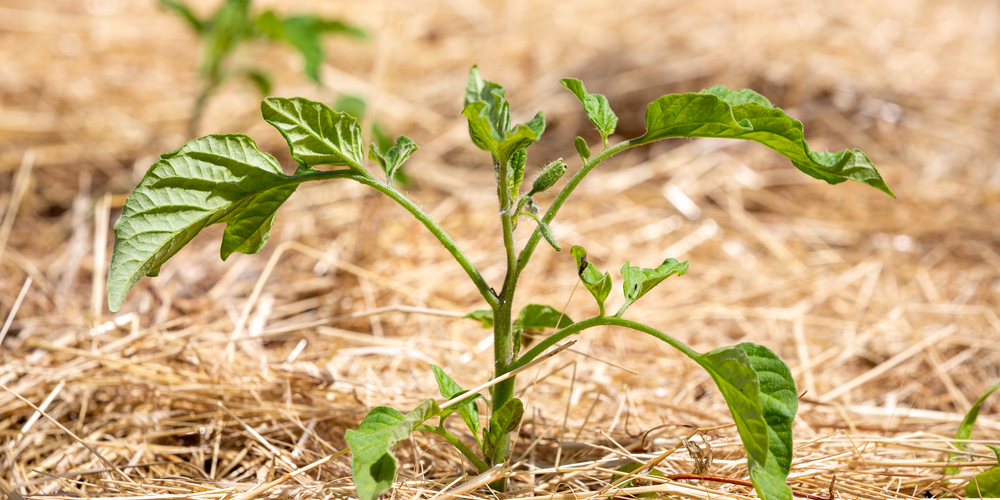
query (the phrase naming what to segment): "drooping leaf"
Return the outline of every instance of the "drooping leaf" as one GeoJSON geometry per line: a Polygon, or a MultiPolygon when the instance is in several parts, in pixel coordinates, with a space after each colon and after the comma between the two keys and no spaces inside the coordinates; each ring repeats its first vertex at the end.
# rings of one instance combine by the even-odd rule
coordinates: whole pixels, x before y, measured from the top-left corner
{"type": "Polygon", "coordinates": [[[428,399],[405,416],[391,408],[380,406],[371,410],[356,430],[346,430],[345,438],[352,452],[352,467],[355,486],[360,500],[377,500],[379,495],[389,490],[396,476],[397,462],[394,456],[395,447],[401,441],[407,439],[414,429],[428,419],[440,414],[440,409],[434,399],[428,399]]]}
{"type": "Polygon", "coordinates": [[[278,130],[286,139],[292,156],[301,166],[310,168],[319,165],[346,166],[360,173],[367,175],[362,165],[364,150],[359,126],[355,118],[345,113],[338,113],[325,104],[298,97],[294,98],[267,97],[260,105],[264,119],[278,130]]]}
{"type": "Polygon", "coordinates": [[[810,150],[804,138],[802,123],[786,115],[781,109],[773,107],[764,97],[750,90],[732,91],[720,85],[698,93],[672,94],[661,97],[648,105],[645,114],[646,133],[636,141],[643,144],[671,137],[713,137],[752,140],[767,146],[789,158],[795,166],[808,175],[835,184],[850,179],[870,185],[890,195],[895,196],[865,154],[856,148],[835,152],[818,152],[810,150]]]}
{"type": "Polygon", "coordinates": [[[485,80],[480,76],[477,66],[472,66],[466,86],[465,105],[462,114],[467,117],[471,139],[479,148],[491,152],[502,165],[506,165],[517,151],[526,147],[540,138],[545,128],[544,115],[539,111],[533,119],[525,123],[510,127],[509,104],[503,100],[504,88],[496,83],[485,80]]]}
{"type": "Polygon", "coordinates": [[[587,162],[591,155],[589,148],[585,140],[581,137],[577,136],[574,141],[574,145],[580,156],[583,162],[587,162]]]}
{"type": "Polygon", "coordinates": [[[491,451],[486,451],[487,456],[492,455],[492,448],[503,436],[517,429],[523,416],[524,410],[522,401],[515,397],[507,402],[491,416],[488,428],[484,437],[484,445],[486,449],[491,451]]]}
{"type": "MultiPolygon", "coordinates": [[[[960,450],[967,450],[967,444],[962,442],[970,439],[978,416],[985,401],[995,392],[1000,389],[1000,382],[999,382],[987,391],[973,404],[960,425],[955,437],[956,442],[952,443],[960,450]]],[[[946,474],[954,474],[958,472],[960,468],[956,467],[950,467],[946,469],[946,474]]],[[[950,461],[957,456],[953,454],[948,457],[950,461]]]]}
{"type": "Polygon", "coordinates": [[[492,328],[494,323],[493,310],[477,310],[463,316],[464,319],[470,319],[482,322],[482,328],[492,328]]]}
{"type": "Polygon", "coordinates": [[[161,6],[168,10],[173,11],[183,17],[196,32],[200,34],[205,30],[205,23],[200,19],[190,10],[186,4],[173,0],[158,0],[161,6]]]}
{"type": "Polygon", "coordinates": [[[604,140],[607,141],[607,137],[614,133],[618,120],[617,116],[610,107],[607,99],[604,95],[598,94],[591,94],[587,92],[584,85],[580,80],[571,78],[559,80],[563,86],[575,94],[583,105],[585,112],[592,122],[597,128],[604,140]]]}
{"type": "MultiPolygon", "coordinates": [[[[629,473],[634,472],[645,465],[642,463],[633,462],[622,466],[616,469],[617,472],[621,472],[623,474],[613,474],[611,478],[611,483],[613,484],[619,481],[623,477],[629,473]]],[[[651,486],[660,483],[654,483],[641,477],[633,477],[617,485],[617,487],[622,489],[626,488],[646,486],[651,486]]],[[[661,478],[665,477],[663,473],[656,469],[648,470],[648,476],[661,478]]],[[[634,495],[639,498],[656,498],[661,495],[655,492],[634,495]]]]}
{"type": "Polygon", "coordinates": [[[175,151],[165,154],[151,167],[125,203],[122,214],[115,226],[116,239],[108,281],[109,307],[111,311],[119,311],[128,291],[144,276],[157,276],[162,265],[205,227],[217,223],[228,223],[223,238],[221,255],[224,260],[233,252],[252,253],[258,252],[267,240],[277,209],[295,190],[297,183],[282,172],[276,159],[266,153],[259,152],[253,140],[243,134],[206,136],[189,142],[175,151]]]}
{"type": "MultiPolygon", "coordinates": [[[[479,412],[475,400],[482,396],[476,393],[454,405],[450,408],[456,408],[477,441],[478,445],[482,446],[480,439],[481,425],[479,419],[479,412]]],[[[432,369],[440,391],[441,395],[449,400],[465,392],[457,383],[440,368],[436,365],[432,365],[432,369]]],[[[444,410],[441,415],[444,417],[448,410],[444,410]]]]}
{"type": "Polygon", "coordinates": [[[624,280],[623,288],[625,297],[625,302],[621,309],[623,313],[629,306],[667,278],[675,274],[682,275],[688,270],[688,261],[681,263],[672,258],[667,258],[661,265],[654,269],[632,267],[627,261],[621,270],[624,280]]]}
{"type": "Polygon", "coordinates": [[[602,274],[594,265],[587,260],[587,254],[585,249],[579,246],[575,246],[571,248],[571,253],[576,261],[579,277],[588,290],[593,295],[599,306],[601,316],[605,314],[604,307],[604,303],[609,295],[612,288],[612,281],[609,273],[602,274]]]}
{"type": "Polygon", "coordinates": [[[514,327],[523,328],[539,329],[548,328],[555,328],[560,329],[568,327],[574,323],[568,316],[551,306],[539,304],[529,304],[520,311],[517,318],[514,323],[514,327]]]}
{"type": "Polygon", "coordinates": [[[760,400],[763,416],[767,424],[768,440],[767,462],[763,464],[750,462],[749,470],[751,478],[760,498],[769,499],[792,500],[792,492],[786,482],[793,456],[792,423],[798,408],[798,395],[791,372],[785,363],[774,353],[766,347],[747,342],[738,345],[747,355],[752,367],[757,373],[760,391],[760,400]]]}
{"type": "MultiPolygon", "coordinates": [[[[700,355],[694,358],[711,376],[723,395],[728,405],[747,454],[750,470],[766,468],[769,449],[769,429],[763,413],[759,378],[746,352],[739,347],[732,346],[718,349],[700,355]]],[[[758,494],[765,494],[758,490],[758,494]]]]}
{"type": "Polygon", "coordinates": [[[282,19],[272,12],[268,11],[257,18],[258,25],[271,39],[286,41],[298,50],[304,59],[304,73],[316,82],[320,82],[319,68],[324,59],[324,52],[322,44],[322,35],[326,33],[341,33],[360,39],[366,38],[367,34],[359,28],[338,20],[326,20],[313,15],[299,15],[282,19]]]}
{"type": "Polygon", "coordinates": [[[387,181],[390,183],[395,176],[396,172],[403,164],[419,147],[412,140],[405,136],[399,136],[393,146],[386,151],[382,152],[377,144],[371,144],[369,148],[369,159],[378,162],[387,176],[387,181]]]}

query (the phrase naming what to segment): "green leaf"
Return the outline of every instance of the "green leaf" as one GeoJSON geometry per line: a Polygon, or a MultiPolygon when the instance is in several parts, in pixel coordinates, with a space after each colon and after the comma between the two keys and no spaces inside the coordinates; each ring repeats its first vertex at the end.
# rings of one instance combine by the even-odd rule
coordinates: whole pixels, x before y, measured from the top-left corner
{"type": "Polygon", "coordinates": [[[488,429],[484,437],[484,443],[486,450],[486,456],[492,456],[492,446],[499,441],[501,437],[517,429],[523,416],[524,410],[522,401],[515,397],[507,402],[491,416],[488,429]]]}
{"type": "Polygon", "coordinates": [[[996,498],[1000,497],[1000,468],[994,468],[975,475],[973,480],[966,484],[965,490],[967,498],[996,498]]]}
{"type": "Polygon", "coordinates": [[[612,288],[612,281],[609,273],[602,274],[594,265],[587,260],[587,254],[585,249],[579,246],[573,246],[570,251],[576,261],[579,277],[586,287],[594,297],[599,306],[601,316],[605,315],[604,303],[609,295],[612,288]]]}
{"type": "Polygon", "coordinates": [[[521,149],[515,152],[510,161],[512,179],[510,183],[510,188],[509,195],[511,199],[517,199],[524,176],[524,171],[526,160],[526,149],[521,149]]]}
{"type": "Polygon", "coordinates": [[[577,136],[574,141],[575,147],[579,154],[583,162],[587,162],[591,155],[589,148],[585,140],[581,137],[577,136]]]}
{"type": "MultiPolygon", "coordinates": [[[[769,428],[762,409],[759,378],[746,351],[738,347],[724,347],[693,357],[710,375],[716,383],[728,405],[747,454],[750,471],[765,469],[769,451],[769,428]]],[[[767,492],[757,491],[762,495],[767,492]]]]}
{"type": "Polygon", "coordinates": [[[867,184],[895,197],[866,155],[858,149],[850,149],[837,152],[816,152],[810,150],[804,138],[802,123],[786,115],[781,109],[773,107],[765,98],[750,90],[731,91],[721,85],[698,93],[674,94],[666,95],[649,104],[645,113],[646,132],[636,143],[643,144],[671,137],[713,137],[752,140],[767,146],[789,158],[795,166],[806,174],[833,184],[850,179],[867,184]]]}
{"type": "Polygon", "coordinates": [[[273,39],[286,41],[298,50],[304,59],[304,73],[318,83],[321,82],[319,75],[319,68],[324,60],[324,52],[322,44],[322,34],[327,33],[341,33],[360,39],[366,38],[367,34],[361,29],[338,20],[325,20],[313,15],[302,15],[279,19],[273,12],[267,11],[258,18],[258,26],[273,39]]]}
{"type": "Polygon", "coordinates": [[[464,319],[469,319],[476,320],[481,322],[484,329],[488,328],[492,328],[494,323],[493,310],[477,310],[463,316],[464,319]]]}
{"type": "Polygon", "coordinates": [[[362,142],[360,129],[355,118],[345,113],[338,113],[325,104],[299,97],[293,98],[268,97],[260,104],[264,119],[278,130],[286,139],[292,156],[301,166],[310,168],[319,165],[347,166],[361,174],[368,175],[362,166],[364,149],[362,142]]]}
{"type": "MultiPolygon", "coordinates": [[[[629,473],[633,472],[645,465],[641,463],[629,463],[616,469],[617,472],[621,472],[623,474],[612,474],[611,483],[613,484],[629,473]]],[[[640,477],[634,477],[622,483],[618,484],[617,488],[626,488],[646,486],[650,486],[658,484],[644,479],[641,475],[640,477]]],[[[657,493],[652,492],[634,495],[639,498],[655,498],[661,496],[657,493]]],[[[648,476],[655,477],[665,477],[661,471],[653,469],[648,472],[648,476]]]]}
{"type": "Polygon", "coordinates": [[[389,490],[396,476],[397,462],[393,454],[397,443],[408,438],[415,428],[428,419],[440,414],[440,409],[434,399],[428,399],[404,416],[394,409],[382,406],[372,409],[356,430],[346,430],[345,438],[352,452],[352,467],[355,486],[360,500],[377,500],[379,495],[389,490]]]}
{"type": "Polygon", "coordinates": [[[514,323],[515,328],[534,329],[539,330],[545,328],[553,328],[562,329],[571,325],[575,322],[560,311],[548,305],[536,304],[529,304],[520,311],[517,318],[514,323]]]}
{"type": "MultiPolygon", "coordinates": [[[[963,442],[970,439],[977,419],[983,405],[987,398],[1000,389],[1000,382],[999,382],[983,394],[972,406],[965,416],[955,436],[956,442],[952,443],[960,450],[968,450],[967,445],[963,442]]],[[[951,467],[946,469],[946,474],[955,474],[961,469],[957,467],[951,467]]],[[[951,454],[948,459],[951,460],[959,455],[951,454]]]]}
{"type": "Polygon", "coordinates": [[[786,482],[793,456],[792,424],[798,408],[798,396],[793,377],[787,365],[774,353],[766,347],[747,342],[737,345],[747,354],[751,366],[757,374],[760,392],[760,401],[763,417],[767,424],[768,442],[767,460],[765,464],[749,462],[750,477],[761,499],[792,500],[792,492],[786,482]]]}
{"type": "Polygon", "coordinates": [[[393,146],[383,153],[375,143],[371,144],[369,150],[369,159],[378,162],[387,176],[387,182],[392,182],[395,176],[396,172],[403,164],[419,147],[412,140],[405,136],[399,136],[393,146]]]}
{"type": "Polygon", "coordinates": [[[468,118],[470,137],[476,146],[493,154],[502,165],[506,165],[517,151],[526,147],[540,138],[545,128],[544,115],[539,111],[533,119],[525,123],[510,128],[510,119],[509,104],[503,100],[504,88],[496,83],[482,79],[476,66],[472,66],[466,86],[465,107],[461,113],[468,118]]]}
{"type": "Polygon", "coordinates": [[[619,315],[625,311],[629,306],[667,278],[675,274],[682,275],[688,270],[688,262],[679,263],[676,259],[668,258],[661,265],[654,269],[631,267],[628,260],[621,270],[624,280],[623,288],[625,297],[625,302],[620,311],[619,315]]]}
{"type": "Polygon", "coordinates": [[[593,94],[587,93],[583,83],[579,80],[571,78],[567,78],[559,81],[563,86],[575,94],[582,104],[587,115],[598,130],[606,144],[607,137],[614,133],[618,120],[618,118],[611,108],[606,97],[600,94],[593,94]]]}
{"type": "Polygon", "coordinates": [[[175,151],[165,154],[151,167],[125,203],[122,214],[115,226],[116,239],[108,281],[109,307],[112,312],[119,310],[128,291],[144,276],[157,276],[162,265],[205,227],[217,223],[228,223],[223,238],[221,255],[224,260],[233,252],[256,253],[267,241],[278,208],[295,190],[298,183],[283,173],[277,160],[268,154],[259,152],[253,140],[243,134],[206,136],[189,142],[175,151]]]}
{"type": "Polygon", "coordinates": [[[172,0],[159,0],[160,5],[166,9],[174,12],[182,16],[197,33],[202,33],[205,28],[205,24],[190,10],[186,4],[172,0]]]}
{"type": "Polygon", "coordinates": [[[999,464],[1000,462],[1000,447],[995,446],[986,444],[986,447],[991,449],[996,455],[999,464]]]}
{"type": "MultiPolygon", "coordinates": [[[[477,441],[477,444],[481,446],[480,437],[481,426],[479,420],[479,412],[475,400],[482,396],[476,393],[452,406],[451,408],[456,408],[477,441]]],[[[432,369],[440,391],[441,395],[449,400],[465,392],[462,388],[441,369],[437,365],[432,365],[432,369]]],[[[448,409],[441,415],[445,417],[448,409]]]]}

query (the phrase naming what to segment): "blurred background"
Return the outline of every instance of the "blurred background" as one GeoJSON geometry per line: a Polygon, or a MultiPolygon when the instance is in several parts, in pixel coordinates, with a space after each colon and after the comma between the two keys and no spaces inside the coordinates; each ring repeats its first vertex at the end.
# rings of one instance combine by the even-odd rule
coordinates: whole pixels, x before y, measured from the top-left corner
{"type": "MultiPolygon", "coordinates": [[[[589,176],[552,226],[563,246],[580,245],[617,281],[622,263],[652,267],[668,256],[691,261],[690,271],[659,286],[628,313],[703,351],[747,340],[770,346],[791,366],[802,398],[796,440],[843,431],[887,437],[916,432],[950,437],[970,405],[1000,378],[1000,229],[1000,157],[995,133],[1000,122],[1000,1],[828,0],[561,2],[463,0],[254,2],[248,7],[254,17],[270,9],[279,20],[307,13],[359,27],[365,37],[326,33],[314,79],[293,40],[262,36],[240,43],[221,66],[228,76],[204,102],[196,133],[244,133],[294,171],[283,138],[259,117],[261,89],[275,96],[301,96],[364,113],[365,142],[406,134],[422,147],[405,167],[407,194],[444,225],[495,287],[502,283],[503,259],[490,159],[470,143],[461,109],[466,74],[477,63],[484,77],[505,85],[515,119],[523,122],[542,109],[548,124],[542,140],[529,150],[528,175],[558,156],[579,167],[572,139],[579,134],[596,150],[601,139],[559,78],[579,77],[590,92],[605,94],[621,120],[612,142],[642,135],[645,104],[668,92],[694,92],[715,85],[753,88],[802,123],[812,150],[863,149],[899,199],[854,182],[830,186],[799,173],[785,158],[755,143],[698,139],[666,141],[619,155],[589,176]]],[[[0,315],[3,326],[0,382],[39,404],[51,394],[51,414],[105,444],[113,462],[186,461],[213,477],[251,478],[268,464],[260,447],[238,456],[249,437],[216,413],[216,400],[263,421],[265,435],[314,457],[343,446],[343,427],[356,424],[367,407],[385,403],[404,408],[435,394],[428,361],[444,366],[466,387],[490,377],[488,332],[466,320],[399,312],[343,319],[332,325],[295,330],[294,325],[400,304],[461,314],[484,306],[463,273],[427,231],[379,194],[345,182],[302,186],[279,212],[270,242],[260,254],[218,259],[221,227],[212,227],[165,265],[159,278],[141,280],[118,315],[107,312],[104,285],[119,208],[157,156],[184,145],[204,82],[204,51],[193,22],[155,2],[114,0],[4,0],[0,5],[0,315]],[[191,448],[217,435],[223,453],[212,467],[191,448]],[[218,434],[184,434],[200,426],[218,434]]],[[[572,354],[541,371],[564,367],[532,391],[532,433],[564,420],[579,441],[636,435],[664,422],[703,426],[727,423],[726,408],[707,377],[676,353],[631,333],[609,329],[585,333],[572,354]]],[[[0,431],[19,455],[12,484],[39,479],[21,493],[63,488],[31,470],[62,472],[93,459],[66,440],[32,453],[23,429],[32,411],[9,393],[0,393],[0,431]]],[[[548,303],[580,319],[593,314],[591,298],[579,291],[572,256],[540,247],[517,297],[518,303],[548,303]]],[[[997,396],[985,404],[977,432],[998,434],[997,396]]],[[[193,18],[207,20],[220,10],[220,1],[191,4],[193,18]]],[[[947,485],[918,474],[913,486],[936,492],[947,485]]],[[[52,437],[57,430],[42,420],[28,430],[52,437]]],[[[149,475],[194,474],[157,465],[149,475]]]]}

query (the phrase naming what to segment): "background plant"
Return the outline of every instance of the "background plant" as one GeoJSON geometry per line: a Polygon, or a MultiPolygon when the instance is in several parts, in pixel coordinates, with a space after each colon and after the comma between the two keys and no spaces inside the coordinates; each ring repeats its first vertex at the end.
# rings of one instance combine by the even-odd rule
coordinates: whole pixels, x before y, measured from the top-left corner
{"type": "Polygon", "coordinates": [[[201,40],[202,50],[199,59],[200,80],[191,117],[188,123],[188,137],[195,137],[202,114],[209,98],[229,76],[243,76],[252,81],[264,96],[270,94],[271,82],[267,72],[254,66],[246,67],[234,67],[230,62],[231,56],[242,46],[264,38],[289,44],[302,55],[304,74],[317,83],[321,83],[319,68],[324,59],[322,37],[326,34],[343,34],[360,40],[368,37],[363,30],[342,20],[326,19],[310,14],[282,17],[269,9],[255,17],[250,11],[251,0],[226,0],[212,16],[202,20],[185,4],[176,0],[159,0],[163,7],[180,15],[198,35],[201,40]]]}
{"type": "MultiPolygon", "coordinates": [[[[1000,466],[998,466],[977,474],[965,486],[966,496],[972,498],[991,498],[1000,497],[1000,466]]],[[[956,433],[954,447],[964,451],[968,451],[968,440],[970,439],[983,404],[993,393],[1000,389],[1000,381],[981,396],[972,406],[965,416],[956,433]]],[[[998,463],[1000,463],[1000,447],[991,445],[985,445],[995,453],[998,463]]],[[[959,467],[953,467],[946,470],[946,474],[953,474],[959,471],[959,467]]],[[[955,454],[949,458],[956,458],[955,454]]]]}
{"type": "MultiPolygon", "coordinates": [[[[562,248],[548,226],[585,175],[616,153],[662,139],[677,137],[715,137],[754,140],[786,156],[804,173],[834,184],[851,178],[893,195],[866,155],[856,148],[833,153],[813,152],[804,141],[802,125],[755,92],[716,86],[698,93],[668,94],[650,103],[645,112],[646,134],[614,144],[608,142],[618,122],[604,95],[588,93],[580,80],[564,79],[561,83],[577,96],[602,138],[602,149],[593,155],[583,138],[574,142],[583,164],[562,188],[543,215],[532,197],[555,186],[569,167],[560,159],[546,165],[527,190],[523,190],[528,147],[544,133],[545,121],[541,112],[524,124],[513,124],[503,86],[483,79],[473,66],[466,85],[464,111],[473,143],[491,154],[496,180],[506,266],[505,278],[498,291],[489,285],[464,253],[437,223],[394,187],[393,175],[418,147],[403,135],[388,149],[371,144],[367,157],[381,166],[386,180],[377,179],[364,166],[364,150],[356,118],[303,98],[266,98],[261,106],[263,117],[284,136],[298,168],[292,176],[283,174],[277,161],[242,134],[204,136],[160,157],[129,198],[115,227],[116,239],[109,281],[109,307],[119,311],[128,290],[143,276],[155,276],[163,264],[207,225],[226,222],[221,251],[223,260],[234,252],[255,253],[265,245],[278,208],[303,181],[347,178],[380,191],[406,209],[432,233],[464,269],[490,308],[468,316],[494,329],[495,383],[487,394],[467,393],[438,367],[434,371],[442,396],[460,400],[444,406],[429,398],[406,414],[385,406],[373,409],[358,428],[345,434],[351,448],[355,484],[361,500],[373,500],[390,487],[396,475],[395,445],[415,431],[433,432],[453,444],[480,472],[509,460],[511,434],[518,426],[524,411],[523,403],[514,397],[515,373],[567,337],[596,326],[619,326],[646,333],[678,349],[708,372],[727,402],[746,451],[750,477],[761,498],[792,498],[785,481],[792,458],[791,424],[797,409],[797,392],[788,367],[768,348],[748,342],[700,354],[658,329],[623,318],[629,307],[669,276],[685,274],[689,266],[669,257],[653,269],[624,264],[622,269],[624,305],[612,316],[604,308],[613,287],[611,275],[598,269],[579,245],[571,248],[581,282],[596,301],[597,315],[576,323],[549,305],[528,305],[514,317],[513,306],[518,281],[542,238],[558,251],[562,248]],[[446,418],[458,412],[472,435],[477,452],[444,426],[446,418]],[[514,229],[523,216],[537,226],[523,248],[515,247],[514,229]],[[525,330],[557,329],[528,350],[521,353],[521,337],[525,330]],[[487,426],[480,425],[478,399],[484,398],[491,414],[487,426]],[[318,170],[321,164],[341,168],[318,170]],[[437,426],[425,423],[438,416],[437,426]]],[[[491,486],[503,490],[502,478],[491,486]]]]}

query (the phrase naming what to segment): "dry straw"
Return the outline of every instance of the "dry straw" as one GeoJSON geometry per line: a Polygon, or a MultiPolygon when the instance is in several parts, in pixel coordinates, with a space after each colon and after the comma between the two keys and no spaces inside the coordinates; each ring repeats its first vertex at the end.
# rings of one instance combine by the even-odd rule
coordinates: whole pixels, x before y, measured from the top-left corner
{"type": "MultiPolygon", "coordinates": [[[[488,205],[493,176],[458,115],[465,74],[473,62],[506,87],[519,117],[543,108],[551,124],[529,159],[529,169],[575,153],[564,148],[577,135],[599,142],[558,78],[572,76],[610,97],[625,135],[639,135],[642,106],[665,92],[696,90],[716,84],[754,87],[803,121],[817,150],[860,147],[872,156],[899,197],[895,202],[861,186],[818,186],[762,147],[697,140],[662,144],[624,155],[591,175],[552,229],[562,244],[584,245],[601,269],[657,263],[667,256],[691,260],[691,272],[656,290],[628,312],[702,351],[746,339],[772,347],[791,366],[802,394],[790,485],[808,498],[889,499],[957,496],[974,473],[996,464],[982,444],[1000,441],[997,398],[987,401],[958,475],[946,475],[953,434],[970,403],[1000,378],[1000,259],[996,223],[1000,216],[1000,158],[994,141],[1000,12],[994,2],[904,1],[889,9],[871,0],[848,1],[836,12],[802,1],[726,2],[511,2],[422,0],[415,2],[299,2],[297,6],[349,18],[374,30],[374,44],[330,41],[323,89],[299,81],[293,58],[280,48],[252,48],[241,60],[266,59],[278,69],[275,93],[331,101],[343,92],[365,95],[383,126],[423,146],[412,160],[409,194],[450,231],[491,283],[501,281],[494,207],[488,205]]],[[[264,255],[218,259],[218,232],[197,241],[134,290],[122,317],[108,318],[99,307],[110,228],[126,194],[157,155],[180,146],[194,88],[196,42],[182,23],[148,2],[12,0],[0,7],[0,211],[0,338],[0,488],[7,497],[247,500],[254,498],[346,498],[354,495],[343,435],[373,405],[407,408],[436,395],[428,362],[442,365],[466,388],[490,379],[488,333],[458,315],[481,307],[459,269],[405,213],[375,195],[343,182],[304,187],[281,212],[264,255]]],[[[542,499],[622,498],[647,493],[687,498],[750,498],[745,459],[725,406],[705,374],[656,342],[610,328],[580,336],[576,345],[522,374],[526,412],[511,462],[478,478],[461,456],[427,436],[400,444],[401,471],[393,498],[495,498],[481,485],[505,473],[512,485],[507,497],[542,499]],[[654,466],[665,475],[622,489],[611,484],[612,471],[631,461],[654,466]],[[697,470],[733,482],[683,479],[697,470]]],[[[563,306],[574,319],[593,312],[586,296],[574,294],[573,258],[542,250],[517,300],[563,306]]],[[[269,151],[281,150],[281,139],[260,124],[254,90],[234,82],[224,87],[206,112],[202,130],[247,132],[269,151]]]]}

